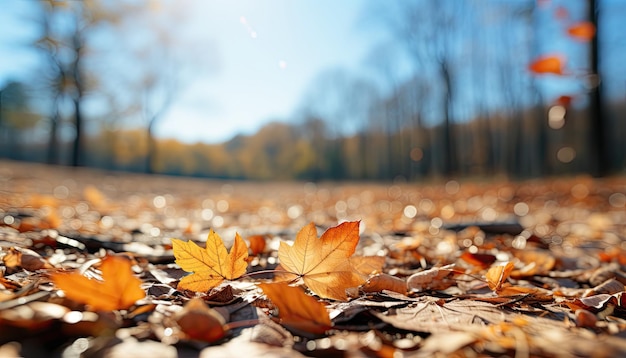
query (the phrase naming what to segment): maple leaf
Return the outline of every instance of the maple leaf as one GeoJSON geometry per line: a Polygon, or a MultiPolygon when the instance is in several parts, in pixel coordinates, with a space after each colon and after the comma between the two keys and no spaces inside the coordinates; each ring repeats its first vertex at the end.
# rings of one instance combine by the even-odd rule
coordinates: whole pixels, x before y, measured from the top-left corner
{"type": "Polygon", "coordinates": [[[89,279],[79,273],[60,273],[52,274],[52,279],[55,285],[60,289],[64,291],[66,297],[77,302],[85,304],[97,311],[109,311],[113,310],[126,309],[133,305],[136,301],[145,297],[145,293],[141,286],[141,280],[133,275],[131,267],[131,262],[126,258],[118,256],[107,256],[102,261],[100,268],[102,272],[103,281],[99,281],[94,279],[89,279]]]}
{"type": "Polygon", "coordinates": [[[302,331],[315,334],[322,334],[333,327],[325,305],[308,295],[300,288],[290,286],[286,283],[282,282],[280,283],[262,283],[258,285],[277,308],[281,324],[295,331],[302,331]]]}
{"type": "Polygon", "coordinates": [[[173,250],[176,262],[184,271],[193,272],[193,274],[183,277],[178,284],[178,289],[184,289],[199,292],[205,292],[217,286],[225,280],[232,280],[240,277],[246,272],[248,264],[246,260],[248,256],[248,249],[243,239],[236,233],[234,243],[229,254],[220,236],[212,230],[209,231],[205,249],[200,248],[198,245],[191,241],[186,242],[176,239],[172,239],[173,250]]]}
{"type": "Polygon", "coordinates": [[[292,247],[284,242],[280,243],[278,255],[282,269],[297,275],[302,278],[307,287],[320,297],[341,300],[347,300],[346,289],[356,287],[365,282],[365,277],[355,270],[349,258],[354,253],[359,240],[359,221],[354,222],[345,222],[335,227],[329,228],[318,240],[315,225],[311,223],[302,228],[298,233],[292,247]]]}

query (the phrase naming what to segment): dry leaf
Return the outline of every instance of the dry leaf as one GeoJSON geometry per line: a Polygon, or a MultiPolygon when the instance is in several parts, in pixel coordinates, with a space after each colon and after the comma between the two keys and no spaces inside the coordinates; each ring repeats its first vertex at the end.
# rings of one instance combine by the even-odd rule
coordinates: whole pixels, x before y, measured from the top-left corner
{"type": "Polygon", "coordinates": [[[464,251],[459,258],[475,266],[480,267],[484,269],[490,266],[496,261],[495,255],[490,254],[472,253],[468,251],[464,251]]]}
{"type": "Polygon", "coordinates": [[[281,324],[290,329],[297,331],[301,331],[316,334],[322,334],[333,327],[325,306],[313,297],[308,295],[300,288],[296,287],[292,287],[285,283],[262,283],[258,285],[272,302],[278,309],[278,314],[281,324]]]}
{"type": "Polygon", "coordinates": [[[41,269],[46,269],[54,267],[51,265],[35,251],[25,248],[21,248],[11,247],[3,257],[3,262],[7,269],[12,272],[19,268],[22,268],[29,271],[35,271],[41,269]]]}
{"type": "Polygon", "coordinates": [[[217,311],[208,307],[201,298],[193,298],[185,304],[182,310],[176,313],[173,318],[187,338],[209,342],[214,342],[224,337],[226,333],[224,326],[226,322],[225,318],[217,311]]]}
{"type": "Polygon", "coordinates": [[[415,273],[407,278],[407,289],[419,291],[428,290],[443,290],[451,286],[455,281],[447,277],[454,273],[454,264],[446,265],[446,266],[431,268],[431,269],[415,273]]]}
{"type": "Polygon", "coordinates": [[[228,252],[220,236],[212,230],[210,230],[204,250],[191,241],[186,242],[176,239],[172,239],[173,250],[176,262],[184,271],[193,272],[193,274],[183,277],[178,284],[178,290],[189,290],[199,292],[205,292],[217,286],[225,280],[232,280],[241,277],[247,271],[247,265],[248,249],[242,238],[237,233],[230,253],[228,252]]]}
{"type": "Polygon", "coordinates": [[[350,258],[350,262],[353,268],[359,273],[366,276],[373,274],[381,273],[386,260],[386,258],[382,256],[355,256],[350,258]]]}
{"type": "Polygon", "coordinates": [[[256,256],[264,252],[266,247],[266,240],[265,236],[261,235],[253,235],[248,238],[250,251],[251,251],[252,255],[256,256]]]}
{"type": "Polygon", "coordinates": [[[513,262],[509,262],[505,265],[501,265],[493,266],[489,269],[485,275],[489,287],[492,291],[497,292],[501,289],[503,284],[508,278],[510,274],[514,267],[513,262]]]}
{"type": "Polygon", "coordinates": [[[94,310],[106,311],[126,309],[133,305],[136,301],[145,297],[145,293],[141,286],[141,280],[133,275],[131,267],[131,262],[126,258],[119,256],[107,256],[102,261],[100,268],[102,272],[103,282],[93,279],[89,279],[78,273],[61,273],[53,274],[52,278],[56,286],[63,291],[68,298],[77,302],[87,304],[94,310]]]}
{"type": "Polygon", "coordinates": [[[381,274],[370,277],[367,281],[363,286],[363,291],[368,292],[380,292],[384,290],[392,291],[397,293],[406,294],[407,288],[407,283],[404,279],[386,274],[381,274]]]}
{"type": "Polygon", "coordinates": [[[286,271],[294,274],[302,278],[309,289],[321,297],[347,301],[346,289],[356,287],[364,283],[365,278],[354,269],[349,259],[354,252],[359,240],[359,221],[356,222],[345,222],[335,227],[329,228],[318,240],[315,225],[311,223],[302,228],[298,233],[293,247],[281,241],[278,253],[281,267],[286,271]]]}
{"type": "Polygon", "coordinates": [[[524,264],[523,268],[512,270],[510,274],[512,278],[516,278],[527,277],[537,275],[547,275],[554,267],[556,263],[556,260],[552,254],[536,250],[518,250],[512,254],[524,264]]]}

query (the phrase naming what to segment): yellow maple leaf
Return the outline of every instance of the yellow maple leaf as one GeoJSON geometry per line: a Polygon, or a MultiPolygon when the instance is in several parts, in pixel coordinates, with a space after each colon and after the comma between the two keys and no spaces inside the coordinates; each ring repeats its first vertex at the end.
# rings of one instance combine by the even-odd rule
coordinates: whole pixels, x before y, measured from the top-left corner
{"type": "Polygon", "coordinates": [[[85,304],[97,311],[109,311],[113,310],[126,309],[133,305],[136,301],[145,297],[145,292],[141,287],[141,280],[133,275],[131,267],[131,262],[126,258],[119,256],[107,256],[102,261],[100,268],[102,272],[103,281],[88,278],[79,273],[58,273],[52,274],[52,279],[56,287],[64,291],[66,297],[77,302],[85,304]]]}
{"type": "Polygon", "coordinates": [[[318,240],[315,225],[311,223],[302,228],[298,233],[292,247],[285,242],[281,242],[278,252],[281,268],[302,278],[309,289],[321,297],[347,301],[346,289],[358,286],[365,282],[365,277],[354,268],[349,258],[353,255],[359,240],[359,221],[354,222],[345,222],[335,227],[329,228],[318,240]]]}
{"type": "Polygon", "coordinates": [[[302,289],[297,287],[292,287],[282,281],[281,283],[262,283],[258,285],[272,302],[278,309],[278,315],[281,323],[286,327],[296,331],[302,331],[317,334],[322,334],[333,327],[325,306],[314,298],[304,293],[302,289]]]}
{"type": "Polygon", "coordinates": [[[237,233],[230,253],[228,252],[220,236],[211,229],[206,242],[205,250],[191,241],[186,242],[176,239],[172,239],[173,250],[176,262],[184,271],[193,272],[193,274],[183,277],[178,284],[178,289],[185,289],[200,292],[205,292],[217,286],[225,280],[232,280],[240,277],[246,272],[248,264],[246,260],[248,256],[248,248],[242,238],[237,233]]]}

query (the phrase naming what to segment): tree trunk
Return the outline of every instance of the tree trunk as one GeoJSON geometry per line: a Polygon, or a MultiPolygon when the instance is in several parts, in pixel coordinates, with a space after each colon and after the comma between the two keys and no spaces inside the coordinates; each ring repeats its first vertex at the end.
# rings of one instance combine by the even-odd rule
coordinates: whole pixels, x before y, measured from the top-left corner
{"type": "Polygon", "coordinates": [[[591,55],[591,74],[598,77],[597,85],[591,92],[590,96],[589,115],[590,126],[589,135],[591,166],[590,165],[591,174],[598,177],[607,175],[610,169],[610,154],[608,150],[608,139],[605,132],[605,123],[606,119],[602,107],[602,82],[600,78],[599,63],[600,59],[598,39],[599,39],[599,16],[600,12],[597,0],[589,0],[588,7],[588,15],[589,19],[594,25],[596,29],[596,33],[591,42],[591,55]]]}

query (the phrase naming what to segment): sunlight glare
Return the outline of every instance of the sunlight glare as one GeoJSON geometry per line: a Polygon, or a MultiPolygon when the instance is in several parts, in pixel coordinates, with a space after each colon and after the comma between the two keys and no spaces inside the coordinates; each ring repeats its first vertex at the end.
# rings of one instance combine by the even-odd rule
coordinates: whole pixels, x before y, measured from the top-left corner
{"type": "Polygon", "coordinates": [[[550,128],[555,129],[560,129],[564,126],[565,120],[566,111],[565,107],[559,105],[555,105],[549,109],[548,116],[548,123],[550,128]]]}

